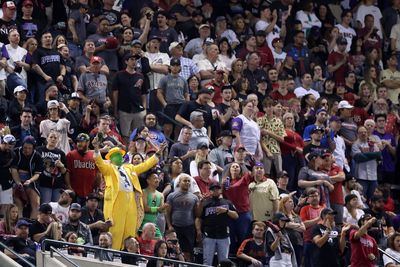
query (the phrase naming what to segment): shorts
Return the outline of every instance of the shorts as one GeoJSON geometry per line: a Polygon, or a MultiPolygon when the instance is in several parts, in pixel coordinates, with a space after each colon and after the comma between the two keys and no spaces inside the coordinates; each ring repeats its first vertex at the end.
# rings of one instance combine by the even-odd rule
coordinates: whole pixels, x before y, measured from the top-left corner
{"type": "Polygon", "coordinates": [[[4,205],[5,204],[13,204],[13,191],[12,187],[6,190],[2,190],[2,188],[0,185],[0,204],[4,205]]]}
{"type": "MultiPolygon", "coordinates": [[[[164,114],[174,120],[177,113],[182,104],[168,104],[164,109],[164,114]]],[[[172,124],[172,122],[165,118],[162,118],[161,122],[164,124],[172,124]]]]}
{"type": "Polygon", "coordinates": [[[176,232],[179,243],[182,251],[188,253],[193,253],[193,250],[195,242],[195,228],[194,224],[193,225],[183,227],[173,226],[176,232]]]}

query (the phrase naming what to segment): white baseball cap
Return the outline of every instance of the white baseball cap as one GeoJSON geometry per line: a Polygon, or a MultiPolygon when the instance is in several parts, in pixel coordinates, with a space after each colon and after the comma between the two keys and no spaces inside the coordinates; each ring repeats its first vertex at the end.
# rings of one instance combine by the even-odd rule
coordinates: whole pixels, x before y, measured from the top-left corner
{"type": "Polygon", "coordinates": [[[15,95],[18,91],[19,92],[25,91],[28,92],[28,91],[24,86],[20,85],[15,87],[13,92],[14,92],[15,95]]]}
{"type": "Polygon", "coordinates": [[[338,105],[338,109],[351,109],[355,107],[351,105],[350,105],[348,101],[344,100],[340,101],[338,105]]]}

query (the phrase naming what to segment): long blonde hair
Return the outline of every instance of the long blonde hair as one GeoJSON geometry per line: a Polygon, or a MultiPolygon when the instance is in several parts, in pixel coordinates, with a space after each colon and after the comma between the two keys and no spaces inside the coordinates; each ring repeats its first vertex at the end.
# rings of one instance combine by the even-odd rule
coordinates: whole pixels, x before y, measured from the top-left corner
{"type": "Polygon", "coordinates": [[[18,220],[18,214],[16,219],[13,223],[11,220],[11,211],[14,207],[15,208],[19,209],[18,208],[15,204],[9,204],[7,208],[6,209],[4,220],[5,229],[5,233],[8,234],[12,233],[15,231],[13,230],[15,225],[18,220]]]}

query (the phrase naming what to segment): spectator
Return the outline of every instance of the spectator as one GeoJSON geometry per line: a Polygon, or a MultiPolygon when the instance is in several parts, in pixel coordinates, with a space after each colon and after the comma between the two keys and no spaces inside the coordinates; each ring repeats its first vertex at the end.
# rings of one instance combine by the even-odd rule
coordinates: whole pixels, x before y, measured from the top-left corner
{"type": "MultiPolygon", "coordinates": [[[[23,86],[16,86],[13,91],[14,98],[11,101],[8,109],[6,113],[11,121],[10,120],[10,125],[11,127],[15,127],[20,124],[22,120],[20,118],[21,114],[24,109],[30,109],[31,111],[31,115],[34,115],[36,113],[36,109],[34,105],[30,104],[28,98],[27,100],[28,90],[23,86]]],[[[19,141],[18,139],[19,144],[24,139],[20,139],[19,141]]]]}
{"type": "Polygon", "coordinates": [[[228,242],[229,244],[229,236],[228,227],[230,218],[234,220],[238,218],[238,215],[232,203],[228,200],[221,198],[221,187],[219,183],[213,182],[209,184],[210,196],[207,198],[203,198],[199,205],[197,213],[201,220],[201,229],[197,228],[197,237],[201,237],[202,233],[206,236],[203,242],[203,247],[205,254],[203,251],[203,264],[208,265],[212,265],[215,252],[217,252],[219,262],[228,257],[229,249],[228,242]]]}
{"type": "Polygon", "coordinates": [[[201,84],[203,85],[207,84],[211,82],[211,80],[216,78],[218,74],[218,72],[226,72],[226,66],[224,62],[220,59],[219,54],[219,49],[217,45],[215,44],[211,44],[206,47],[205,52],[205,58],[197,63],[199,69],[201,80],[201,84]]]}
{"type": "Polygon", "coordinates": [[[385,251],[387,254],[391,256],[391,257],[386,256],[388,255],[383,255],[383,258],[384,266],[391,267],[395,266],[397,263],[397,261],[394,261],[397,260],[399,260],[399,250],[400,252],[399,243],[399,237],[400,237],[399,233],[394,233],[393,235],[389,237],[388,242],[388,247],[385,251]],[[395,260],[392,259],[392,258],[396,259],[395,260]]]}
{"type": "Polygon", "coordinates": [[[191,127],[185,126],[184,126],[181,131],[180,138],[178,138],[178,142],[172,145],[169,154],[169,158],[179,158],[179,159],[183,165],[183,170],[186,174],[190,172],[190,163],[192,159],[196,154],[197,151],[193,149],[190,149],[189,144],[190,140],[192,137],[193,132],[191,127]]]}
{"type": "Polygon", "coordinates": [[[59,198],[57,202],[51,202],[47,203],[52,207],[52,212],[57,220],[61,222],[61,223],[65,223],[68,217],[68,213],[70,208],[70,206],[74,200],[76,195],[72,190],[66,189],[67,190],[61,189],[59,198]]]}
{"type": "Polygon", "coordinates": [[[69,212],[67,221],[63,224],[63,232],[65,237],[65,234],[71,231],[76,232],[78,236],[78,239],[81,239],[81,243],[87,245],[93,245],[93,239],[91,231],[88,225],[80,221],[81,215],[81,205],[77,203],[72,203],[74,204],[71,204],[69,212]]]}
{"type": "Polygon", "coordinates": [[[150,171],[147,175],[147,187],[143,189],[143,195],[142,195],[145,214],[142,223],[142,227],[148,223],[152,223],[156,226],[156,230],[155,237],[158,239],[162,238],[162,236],[165,230],[165,222],[164,213],[166,208],[166,204],[164,202],[164,196],[161,192],[157,191],[158,185],[159,187],[160,181],[159,176],[157,172],[150,171]],[[158,225],[159,221],[163,221],[163,225],[158,225]]]}
{"type": "Polygon", "coordinates": [[[350,50],[352,46],[353,38],[357,37],[356,36],[356,31],[352,28],[350,24],[353,18],[353,15],[351,10],[346,9],[342,11],[341,16],[341,22],[340,24],[336,24],[335,27],[338,28],[339,32],[342,37],[346,38],[347,41],[346,48],[345,52],[350,52],[350,50]]]}
{"type": "Polygon", "coordinates": [[[316,99],[317,100],[320,96],[320,94],[318,92],[311,88],[312,82],[312,77],[310,73],[305,73],[302,75],[301,82],[302,82],[301,86],[296,88],[294,92],[297,98],[301,98],[306,95],[309,94],[313,94],[316,99]]]}
{"type": "Polygon", "coordinates": [[[398,80],[400,77],[400,73],[397,69],[398,61],[396,55],[391,55],[387,60],[387,69],[383,70],[381,73],[381,77],[380,81],[383,85],[387,87],[388,91],[389,99],[394,103],[398,103],[395,101],[398,101],[397,97],[400,91],[400,83],[398,80]]]}
{"type": "Polygon", "coordinates": [[[274,214],[277,212],[278,208],[279,191],[275,183],[272,179],[269,179],[264,175],[265,171],[263,164],[257,162],[253,168],[253,173],[254,181],[248,185],[249,191],[249,195],[250,207],[252,211],[252,218],[256,220],[263,221],[271,220],[274,214]]]}
{"type": "Polygon", "coordinates": [[[154,250],[156,242],[157,244],[156,235],[156,225],[153,223],[148,222],[144,225],[143,226],[141,236],[137,238],[139,243],[140,248],[140,252],[142,255],[153,256],[154,254],[154,250]]]}
{"type": "Polygon", "coordinates": [[[199,37],[191,39],[187,44],[184,49],[185,55],[186,53],[189,58],[191,58],[195,55],[201,54],[203,51],[203,46],[205,42],[210,36],[210,25],[206,24],[201,24],[198,29],[199,37]]]}
{"type": "Polygon", "coordinates": [[[252,266],[267,265],[269,261],[269,258],[265,248],[266,247],[265,240],[266,224],[260,221],[255,221],[252,225],[252,238],[249,238],[243,241],[237,251],[236,256],[247,266],[252,266]]]}
{"type": "Polygon", "coordinates": [[[304,78],[303,75],[307,73],[310,73],[311,67],[310,63],[315,61],[314,60],[307,46],[304,45],[305,33],[301,30],[296,30],[293,35],[294,37],[294,42],[290,44],[285,48],[285,52],[287,52],[287,56],[291,56],[294,61],[295,65],[294,65],[296,70],[298,74],[304,78]]]}
{"type": "MultiPolygon", "coordinates": [[[[163,258],[167,258],[168,247],[167,246],[167,242],[163,240],[158,240],[154,247],[154,256],[162,259],[163,258]]],[[[164,266],[164,262],[161,260],[154,260],[152,259],[146,264],[150,267],[164,266]]]]}
{"type": "Polygon", "coordinates": [[[93,158],[93,151],[89,149],[89,145],[90,137],[84,133],[80,133],[76,139],[76,148],[68,153],[66,157],[67,159],[67,167],[68,171],[66,174],[65,181],[67,188],[72,190],[76,192],[77,198],[77,203],[83,203],[86,197],[92,192],[99,186],[99,181],[100,177],[98,176],[93,158]],[[85,177],[85,179],[80,179],[81,177],[85,177]]]}
{"type": "MultiPolygon", "coordinates": [[[[9,239],[5,241],[5,245],[17,253],[33,265],[36,264],[36,246],[34,242],[29,238],[29,233],[30,235],[29,228],[30,224],[26,220],[20,219],[16,225],[16,236],[9,239]]],[[[4,252],[6,255],[13,259],[20,264],[24,264],[24,262],[19,259],[13,254],[6,249],[4,252]]]]}
{"type": "Polygon", "coordinates": [[[145,114],[147,93],[143,85],[144,79],[143,75],[138,73],[135,71],[136,61],[139,56],[129,53],[124,58],[124,60],[127,65],[126,70],[117,73],[114,80],[113,86],[113,97],[114,101],[113,105],[114,109],[114,115],[120,119],[122,128],[121,133],[125,140],[128,140],[129,136],[133,129],[143,124],[143,118],[145,114]],[[131,85],[131,88],[125,86],[128,84],[131,85]]]}
{"type": "Polygon", "coordinates": [[[337,255],[342,254],[344,251],[346,243],[345,236],[346,238],[346,232],[350,230],[351,225],[344,225],[339,234],[339,229],[335,226],[335,215],[337,215],[337,212],[333,210],[328,208],[324,208],[321,212],[320,216],[322,222],[318,223],[313,229],[312,236],[313,234],[313,242],[316,246],[313,253],[314,254],[314,258],[313,262],[314,266],[341,266],[340,259],[337,255]]]}
{"type": "Polygon", "coordinates": [[[86,197],[86,205],[82,208],[81,213],[80,221],[87,225],[90,229],[92,234],[94,246],[99,244],[99,237],[102,232],[107,232],[111,224],[110,220],[105,221],[104,215],[102,211],[99,207],[100,198],[97,193],[92,193],[86,197]]]}
{"type": "MultiPolygon", "coordinates": [[[[101,232],[99,238],[99,246],[100,248],[111,249],[112,242],[112,238],[111,233],[107,232],[101,232]]],[[[113,261],[114,257],[114,255],[112,252],[101,250],[96,250],[95,257],[95,258],[100,260],[101,261],[113,261]]]]}
{"type": "Polygon", "coordinates": [[[248,79],[249,83],[249,87],[248,91],[255,92],[257,87],[256,88],[257,81],[261,80],[261,77],[267,77],[266,73],[260,66],[261,59],[257,52],[252,51],[251,53],[250,51],[246,57],[247,67],[243,72],[243,76],[248,79]]]}
{"type": "Polygon", "coordinates": [[[21,12],[22,10],[22,15],[21,17],[17,16],[17,23],[19,23],[21,31],[21,39],[22,41],[26,41],[30,38],[38,38],[38,36],[42,33],[44,26],[38,19],[32,17],[33,13],[35,9],[33,2],[30,0],[24,0],[23,2],[22,0],[22,5],[21,12]]]}
{"type": "Polygon", "coordinates": [[[183,56],[184,47],[183,43],[176,42],[172,42],[169,46],[169,51],[171,55],[171,61],[173,58],[178,59],[179,59],[181,67],[180,76],[186,80],[190,78],[190,77],[194,75],[199,76],[199,71],[197,66],[192,60],[188,58],[183,56]]]}
{"type": "Polygon", "coordinates": [[[377,247],[377,242],[368,234],[368,230],[376,223],[377,219],[373,217],[369,214],[365,214],[359,219],[358,223],[359,229],[352,229],[350,232],[351,254],[351,267],[360,266],[366,266],[370,267],[374,266],[379,253],[377,247]]]}
{"type": "Polygon", "coordinates": [[[20,146],[22,145],[22,141],[24,140],[26,136],[33,136],[36,140],[40,140],[39,137],[39,133],[36,127],[32,124],[33,120],[33,114],[34,116],[33,110],[28,107],[24,107],[20,115],[20,124],[15,126],[11,128],[11,132],[17,141],[15,145],[20,146]]]}
{"type": "MultiPolygon", "coordinates": [[[[171,118],[175,118],[180,106],[186,101],[189,101],[189,92],[188,85],[185,79],[178,75],[182,70],[181,63],[179,59],[171,59],[170,64],[170,74],[161,78],[157,88],[157,97],[163,107],[165,115],[169,116],[171,118]]],[[[166,136],[167,136],[169,139],[173,131],[173,125],[168,121],[164,121],[163,129],[166,136]]]]}
{"type": "Polygon", "coordinates": [[[49,204],[41,204],[38,210],[38,213],[37,220],[34,220],[32,224],[30,224],[29,231],[29,235],[32,241],[39,242],[44,239],[48,237],[50,234],[53,221],[52,208],[49,204]]]}
{"type": "Polygon", "coordinates": [[[347,194],[345,198],[345,203],[343,217],[343,222],[348,224],[357,225],[359,220],[364,213],[364,211],[363,210],[359,208],[359,204],[357,195],[353,194],[347,194]]]}
{"type": "Polygon", "coordinates": [[[277,266],[281,266],[283,262],[287,266],[297,266],[296,258],[294,253],[294,249],[291,242],[287,231],[286,230],[286,226],[290,219],[284,214],[279,212],[274,215],[272,220],[273,226],[268,227],[266,236],[266,240],[268,247],[268,251],[273,253],[273,255],[269,262],[271,267],[277,266]]]}
{"type": "MultiPolygon", "coordinates": [[[[122,251],[131,253],[140,254],[139,246],[139,242],[134,238],[133,237],[129,237],[125,239],[124,244],[124,248],[122,251]]],[[[127,264],[134,264],[136,265],[138,260],[137,256],[122,254],[122,263],[127,264]]]]}
{"type": "Polygon", "coordinates": [[[191,182],[190,178],[186,176],[182,176],[179,180],[179,190],[171,194],[167,197],[166,220],[168,229],[174,229],[180,242],[186,261],[190,261],[195,241],[194,239],[195,235],[195,228],[194,224],[195,216],[195,211],[198,204],[198,200],[197,196],[189,192],[191,182]],[[187,203],[184,205],[181,203],[187,203]]]}
{"type": "Polygon", "coordinates": [[[0,239],[4,241],[12,237],[16,237],[16,226],[19,219],[18,212],[18,207],[14,204],[10,204],[6,209],[4,218],[0,222],[0,239]]]}
{"type": "Polygon", "coordinates": [[[31,90],[31,99],[33,103],[43,100],[45,96],[46,83],[51,81],[61,83],[64,81],[64,77],[66,73],[64,62],[61,56],[51,45],[53,40],[52,36],[50,32],[43,32],[41,38],[41,47],[38,47],[34,52],[32,56],[32,70],[36,73],[35,80],[37,81],[35,86],[33,90],[31,90]]]}
{"type": "Polygon", "coordinates": [[[157,21],[156,19],[157,25],[156,23],[157,26],[152,28],[149,34],[151,36],[156,35],[154,36],[158,36],[161,40],[160,41],[160,50],[163,54],[168,52],[169,43],[170,44],[175,41],[175,42],[178,41],[178,35],[175,29],[168,26],[167,19],[171,16],[165,11],[159,11],[157,15],[157,21]]]}
{"type": "Polygon", "coordinates": [[[168,258],[183,261],[185,261],[183,254],[180,247],[179,241],[176,234],[175,230],[167,230],[165,233],[165,240],[167,243],[167,252],[168,258]]]}
{"type": "Polygon", "coordinates": [[[344,37],[339,37],[336,41],[338,50],[333,52],[329,54],[328,59],[328,71],[333,75],[335,83],[344,83],[346,74],[347,73],[354,70],[353,60],[351,56],[346,51],[347,43],[347,39],[344,37]]]}
{"type": "Polygon", "coordinates": [[[229,130],[225,130],[221,132],[219,136],[220,144],[217,148],[212,149],[208,155],[209,160],[213,163],[221,168],[222,168],[226,165],[233,162],[234,161],[233,152],[231,148],[233,140],[236,136],[234,136],[229,130]]]}
{"type": "MultiPolygon", "coordinates": [[[[76,62],[75,67],[77,71],[79,77],[82,73],[84,73],[92,71],[92,69],[90,66],[90,59],[94,56],[95,50],[95,45],[94,41],[90,39],[86,39],[83,45],[83,55],[79,56],[76,57],[76,62]]],[[[109,69],[108,67],[102,59],[101,64],[100,73],[104,75],[108,75],[109,73],[109,69]]]]}
{"type": "Polygon", "coordinates": [[[358,137],[352,146],[352,156],[355,162],[354,171],[355,169],[355,175],[358,179],[358,181],[363,187],[363,195],[370,199],[372,196],[374,191],[377,186],[377,161],[381,159],[382,156],[377,144],[369,141],[368,138],[367,129],[362,126],[358,128],[358,137]]]}

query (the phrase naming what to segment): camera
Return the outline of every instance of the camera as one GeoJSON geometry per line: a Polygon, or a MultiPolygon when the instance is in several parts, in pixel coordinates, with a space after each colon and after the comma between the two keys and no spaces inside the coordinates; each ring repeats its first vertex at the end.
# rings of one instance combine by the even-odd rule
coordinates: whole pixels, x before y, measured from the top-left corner
{"type": "Polygon", "coordinates": [[[98,140],[99,143],[102,143],[104,140],[104,134],[102,132],[98,132],[96,136],[98,140]]]}

